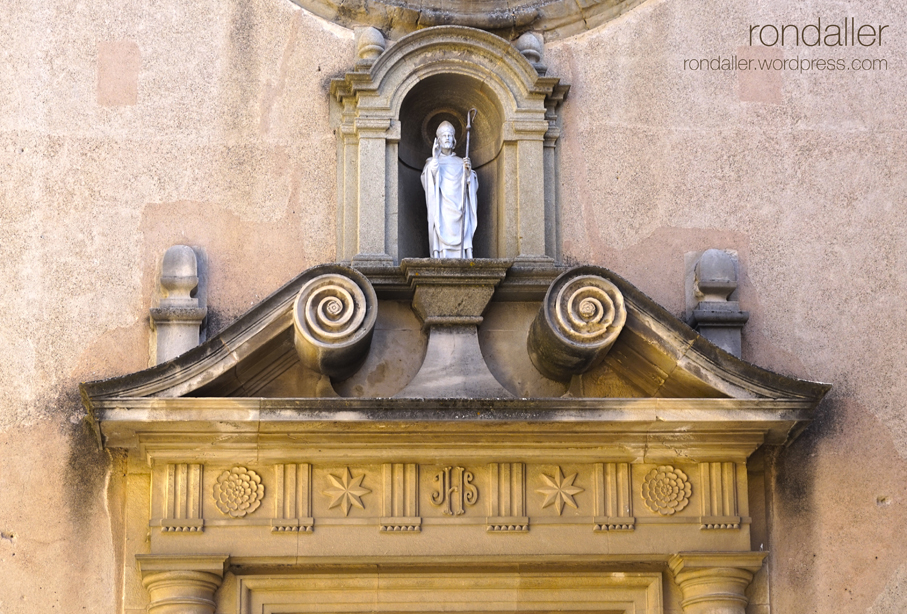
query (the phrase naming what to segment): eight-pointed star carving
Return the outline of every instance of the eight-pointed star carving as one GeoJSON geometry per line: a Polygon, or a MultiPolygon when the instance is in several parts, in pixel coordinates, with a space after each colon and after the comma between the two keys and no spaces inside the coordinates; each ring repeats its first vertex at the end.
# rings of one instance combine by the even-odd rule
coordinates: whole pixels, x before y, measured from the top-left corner
{"type": "Polygon", "coordinates": [[[574,495],[583,492],[583,488],[573,485],[573,483],[577,476],[576,472],[565,478],[561,469],[558,465],[554,477],[543,474],[540,476],[549,487],[537,489],[538,492],[546,496],[541,508],[554,504],[560,516],[565,503],[576,509],[578,508],[574,495]]]}
{"type": "Polygon", "coordinates": [[[371,490],[360,486],[366,474],[353,478],[349,468],[347,467],[341,479],[328,473],[328,478],[334,487],[326,489],[322,493],[333,498],[328,508],[341,506],[346,517],[352,504],[363,510],[364,506],[361,500],[362,496],[371,492],[371,490]]]}

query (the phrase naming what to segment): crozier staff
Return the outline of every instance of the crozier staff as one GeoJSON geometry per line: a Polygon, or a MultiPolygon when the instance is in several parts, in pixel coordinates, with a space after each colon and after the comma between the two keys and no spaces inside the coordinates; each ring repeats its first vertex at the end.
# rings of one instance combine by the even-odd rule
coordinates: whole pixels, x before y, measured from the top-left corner
{"type": "Polygon", "coordinates": [[[468,156],[469,130],[476,111],[472,108],[467,115],[467,149],[465,158],[458,157],[453,151],[456,144],[455,129],[447,120],[438,126],[431,156],[426,162],[421,178],[426,198],[430,249],[432,258],[473,258],[473,238],[476,227],[477,179],[468,156]]]}

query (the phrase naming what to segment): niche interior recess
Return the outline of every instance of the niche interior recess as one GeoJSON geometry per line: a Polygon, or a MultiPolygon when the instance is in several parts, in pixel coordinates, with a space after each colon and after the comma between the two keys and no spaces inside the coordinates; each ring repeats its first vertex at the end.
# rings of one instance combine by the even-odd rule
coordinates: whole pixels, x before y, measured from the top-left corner
{"type": "Polygon", "coordinates": [[[497,215],[501,207],[501,152],[503,145],[501,126],[504,113],[493,93],[474,78],[457,74],[450,75],[438,74],[419,82],[406,96],[401,107],[401,136],[398,147],[398,257],[429,258],[426,202],[421,183],[422,168],[431,154],[436,130],[442,121],[449,121],[456,129],[456,152],[461,158],[466,156],[466,114],[472,107],[478,111],[470,132],[470,159],[479,181],[478,225],[474,241],[474,253],[477,258],[497,257],[497,215]]]}
{"type": "Polygon", "coordinates": [[[475,239],[475,255],[479,258],[511,258],[533,262],[558,260],[556,182],[557,109],[569,88],[547,74],[541,62],[532,63],[509,42],[488,32],[460,26],[441,26],[417,31],[400,39],[376,58],[360,59],[353,70],[331,84],[332,97],[340,105],[338,133],[338,261],[362,264],[397,265],[403,257],[428,257],[428,237],[424,193],[419,179],[426,159],[430,156],[436,128],[445,119],[456,127],[457,155],[465,155],[466,112],[472,107],[479,111],[471,132],[470,157],[479,179],[479,223],[475,239]]]}

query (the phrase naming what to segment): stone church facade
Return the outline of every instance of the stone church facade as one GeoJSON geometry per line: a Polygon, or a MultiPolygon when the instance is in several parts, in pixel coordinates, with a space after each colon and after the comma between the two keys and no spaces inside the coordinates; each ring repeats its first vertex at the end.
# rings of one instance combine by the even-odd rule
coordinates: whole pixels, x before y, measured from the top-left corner
{"type": "MultiPolygon", "coordinates": [[[[752,23],[809,23],[816,15],[778,3],[605,2],[392,4],[273,0],[187,3],[167,0],[157,5],[4,6],[7,59],[0,106],[5,170],[0,186],[6,314],[0,465],[0,612],[244,613],[553,612],[730,614],[903,611],[907,573],[902,534],[907,434],[901,415],[905,305],[903,103],[898,47],[811,49],[746,44],[752,23]],[[467,137],[480,188],[474,259],[430,259],[420,172],[441,121],[453,123],[460,156],[467,137]],[[824,55],[861,67],[838,73],[782,70],[690,70],[688,60],[732,56],[736,64],[824,55]]],[[[861,4],[858,22],[887,22],[896,42],[901,8],[861,4]]]]}

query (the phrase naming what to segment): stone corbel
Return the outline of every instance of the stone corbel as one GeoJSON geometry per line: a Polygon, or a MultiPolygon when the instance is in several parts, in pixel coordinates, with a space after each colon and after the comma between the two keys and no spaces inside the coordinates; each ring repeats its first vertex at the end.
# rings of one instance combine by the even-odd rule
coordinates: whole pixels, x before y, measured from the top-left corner
{"type": "Polygon", "coordinates": [[[682,605],[684,614],[745,614],[745,609],[748,602],[745,592],[755,574],[761,567],[767,552],[711,553],[707,551],[697,553],[680,553],[670,557],[669,566],[682,592],[682,605]]]}
{"type": "Polygon", "coordinates": [[[136,559],[142,578],[142,582],[149,594],[151,602],[148,608],[148,614],[214,614],[215,610],[214,594],[222,583],[227,555],[176,556],[172,555],[137,555],[136,559]]]}

